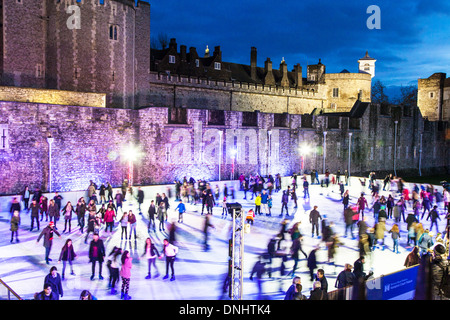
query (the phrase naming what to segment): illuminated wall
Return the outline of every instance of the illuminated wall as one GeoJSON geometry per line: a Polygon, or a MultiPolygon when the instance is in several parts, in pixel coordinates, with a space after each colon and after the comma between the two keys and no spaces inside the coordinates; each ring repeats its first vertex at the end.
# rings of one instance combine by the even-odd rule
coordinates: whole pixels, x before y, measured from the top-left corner
{"type": "Polygon", "coordinates": [[[353,175],[361,174],[365,176],[372,171],[376,171],[380,177],[397,169],[398,174],[417,175],[420,162],[423,174],[430,172],[447,172],[449,165],[449,143],[445,138],[445,123],[425,121],[417,110],[410,114],[404,114],[401,109],[381,112],[380,106],[368,104],[358,111],[359,116],[341,115],[310,115],[261,113],[249,114],[255,122],[248,122],[248,114],[237,111],[223,111],[223,123],[211,122],[210,110],[200,109],[185,109],[184,122],[174,124],[169,119],[169,108],[155,107],[145,108],[137,110],[72,106],[2,101],[0,105],[0,194],[16,194],[26,185],[46,191],[69,191],[86,190],[91,179],[98,184],[109,182],[117,188],[129,174],[129,151],[123,152],[130,142],[136,146],[136,157],[133,162],[132,179],[135,185],[166,184],[185,177],[190,178],[212,180],[237,178],[241,174],[278,174],[287,176],[300,171],[301,156],[306,170],[316,169],[322,174],[325,168],[333,172],[347,170],[349,164],[353,175]],[[308,154],[302,154],[300,146],[308,145],[308,154]],[[394,137],[394,121],[397,121],[397,141],[394,137]],[[51,135],[54,141],[50,152],[48,139],[51,135]],[[422,155],[419,151],[421,135],[423,139],[422,155]]]}

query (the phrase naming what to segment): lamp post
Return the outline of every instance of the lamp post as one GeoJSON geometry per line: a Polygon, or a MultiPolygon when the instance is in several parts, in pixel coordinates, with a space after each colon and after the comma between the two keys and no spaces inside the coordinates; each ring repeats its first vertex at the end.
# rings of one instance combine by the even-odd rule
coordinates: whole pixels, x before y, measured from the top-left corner
{"type": "Polygon", "coordinates": [[[325,175],[326,167],[326,141],[327,131],[324,131],[323,134],[324,138],[323,139],[323,172],[325,175]]]}
{"type": "Polygon", "coordinates": [[[422,176],[421,168],[422,152],[422,143],[423,133],[420,134],[420,138],[419,155],[419,176],[422,176]]]}
{"type": "Polygon", "coordinates": [[[267,152],[267,170],[266,174],[268,177],[269,173],[270,166],[271,152],[271,137],[272,131],[270,130],[267,131],[268,135],[267,152]]]}
{"type": "Polygon", "coordinates": [[[300,154],[300,158],[301,164],[300,162],[301,174],[303,174],[304,173],[305,161],[306,156],[310,153],[311,149],[311,148],[308,144],[304,143],[299,148],[300,154]]]}
{"type": "Polygon", "coordinates": [[[130,142],[124,149],[122,154],[124,158],[128,165],[128,180],[129,186],[132,186],[133,184],[134,168],[133,163],[142,155],[138,147],[134,145],[130,142]]]}
{"type": "Polygon", "coordinates": [[[53,188],[52,187],[52,143],[54,142],[54,138],[50,136],[47,139],[47,141],[49,145],[49,152],[48,156],[49,160],[49,186],[48,191],[51,192],[52,192],[53,188]]]}
{"type": "Polygon", "coordinates": [[[235,170],[235,160],[237,152],[238,151],[234,148],[230,151],[231,159],[232,157],[231,179],[229,180],[234,180],[235,170]]]}
{"type": "Polygon", "coordinates": [[[222,151],[222,139],[223,131],[218,131],[219,137],[219,150],[218,169],[218,179],[220,182],[221,178],[221,169],[222,151]]]}
{"type": "Polygon", "coordinates": [[[354,133],[349,132],[349,139],[348,156],[348,171],[347,169],[348,173],[349,177],[350,177],[351,159],[351,154],[352,134],[354,133]]]}
{"type": "Polygon", "coordinates": [[[397,176],[396,171],[396,167],[397,149],[397,128],[398,120],[394,121],[395,126],[394,129],[394,162],[393,160],[394,168],[394,175],[397,176]]]}

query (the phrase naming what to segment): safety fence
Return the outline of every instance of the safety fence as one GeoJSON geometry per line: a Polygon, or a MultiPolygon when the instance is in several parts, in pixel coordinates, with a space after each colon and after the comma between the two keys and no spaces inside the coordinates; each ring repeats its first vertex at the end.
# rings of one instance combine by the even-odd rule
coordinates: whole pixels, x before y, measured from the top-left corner
{"type": "Polygon", "coordinates": [[[355,299],[374,300],[412,300],[414,297],[419,266],[419,264],[402,270],[375,278],[370,278],[365,282],[363,290],[359,290],[357,286],[351,286],[328,292],[328,300],[351,300],[355,299]]]}
{"type": "Polygon", "coordinates": [[[0,300],[23,300],[16,292],[7,285],[4,281],[0,279],[0,300]]]}

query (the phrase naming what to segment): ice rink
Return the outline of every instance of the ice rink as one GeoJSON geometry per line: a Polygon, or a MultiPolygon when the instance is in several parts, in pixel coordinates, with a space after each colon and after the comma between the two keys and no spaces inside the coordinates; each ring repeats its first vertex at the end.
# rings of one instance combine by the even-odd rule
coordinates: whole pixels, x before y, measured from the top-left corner
{"type": "MultiPolygon", "coordinates": [[[[147,211],[151,198],[146,198],[143,207],[143,215],[139,215],[136,200],[128,198],[123,208],[135,212],[138,220],[137,240],[121,241],[120,226],[116,220],[114,232],[110,234],[102,229],[100,233],[108,254],[115,245],[132,252],[133,264],[129,293],[133,300],[205,300],[228,299],[228,295],[222,295],[222,287],[228,269],[228,242],[231,232],[231,216],[222,219],[221,203],[214,208],[209,239],[210,250],[205,252],[203,248],[203,227],[205,219],[201,214],[201,204],[195,205],[188,204],[183,223],[176,223],[178,216],[174,196],[170,200],[169,218],[164,233],[158,230],[158,219],[155,231],[147,231],[147,211]],[[158,250],[162,251],[163,239],[168,237],[168,223],[175,220],[176,232],[176,245],[180,248],[175,263],[175,281],[163,280],[165,273],[165,258],[156,261],[160,277],[145,280],[148,269],[147,260],[143,256],[145,238],[151,237],[158,250]]],[[[109,272],[105,262],[103,266],[103,280],[98,280],[98,272],[91,281],[91,266],[88,257],[88,249],[92,236],[85,242],[85,234],[81,234],[75,216],[72,221],[72,232],[61,234],[61,238],[55,236],[51,253],[52,261],[47,265],[44,258],[45,250],[41,241],[36,243],[39,233],[36,229],[30,233],[30,214],[22,211],[19,232],[19,242],[10,243],[10,212],[1,212],[0,217],[0,278],[24,299],[33,299],[34,293],[42,291],[44,280],[51,266],[55,265],[61,275],[62,265],[57,263],[61,249],[67,238],[72,239],[77,258],[74,262],[74,275],[70,275],[70,269],[66,270],[66,278],[63,282],[64,295],[63,300],[78,300],[82,290],[87,289],[99,300],[119,300],[121,280],[116,287],[119,293],[112,296],[108,287],[109,272]]],[[[317,256],[319,268],[324,268],[330,291],[334,290],[336,276],[344,267],[345,263],[353,263],[359,256],[357,240],[343,237],[344,231],[343,209],[338,185],[331,185],[327,188],[319,185],[310,185],[310,199],[304,199],[299,176],[298,207],[294,209],[294,202],[289,200],[289,226],[300,220],[300,230],[303,235],[302,248],[308,255],[315,246],[320,246],[317,256]],[[335,224],[334,231],[341,235],[342,244],[337,250],[334,266],[327,263],[327,252],[324,242],[312,235],[309,214],[315,204],[319,212],[335,224]]],[[[272,216],[256,216],[254,224],[245,236],[243,299],[253,300],[258,298],[257,282],[249,279],[251,271],[260,254],[266,251],[269,240],[277,234],[280,229],[281,192],[273,192],[272,216]]],[[[400,221],[401,234],[399,254],[393,253],[391,236],[386,231],[385,250],[377,249],[366,260],[365,271],[373,270],[375,277],[388,274],[402,269],[405,259],[411,248],[406,246],[406,223],[400,221]]],[[[292,281],[292,275],[280,276],[279,269],[281,259],[274,259],[272,278],[265,274],[262,286],[265,300],[281,300],[292,281]]],[[[301,260],[295,274],[300,276],[304,295],[309,296],[312,284],[304,256],[300,253],[301,260]]],[[[229,197],[228,202],[239,202],[246,211],[254,206],[251,193],[247,193],[247,200],[243,200],[243,191],[237,191],[234,200],[229,197]]],[[[351,186],[346,186],[351,195],[350,202],[354,204],[363,189],[357,178],[353,178],[351,186]]],[[[439,230],[444,232],[446,223],[442,202],[439,207],[440,217],[439,230]]],[[[291,243],[288,233],[281,249],[288,253],[291,243]]],[[[372,209],[366,211],[369,227],[374,225],[372,209]]],[[[286,263],[287,271],[292,270],[293,262],[290,258],[286,263]]],[[[63,230],[64,220],[57,222],[58,232],[63,230]]],[[[366,188],[366,197],[371,208],[372,198],[366,188]]],[[[394,224],[393,219],[387,219],[387,231],[394,224]]],[[[431,222],[423,219],[424,228],[429,228],[431,222]]],[[[41,231],[47,224],[45,218],[41,223],[41,231]]],[[[435,186],[441,193],[443,186],[435,186]]],[[[9,201],[9,198],[0,198],[0,201],[9,201]]],[[[388,190],[379,193],[387,196],[388,190]]],[[[413,210],[408,203],[408,212],[413,210]]],[[[411,191],[411,184],[406,185],[411,191]]],[[[213,188],[216,183],[210,182],[213,188]]],[[[122,213],[119,208],[119,219],[122,213]]],[[[284,183],[283,190],[288,186],[284,183]]],[[[357,227],[354,232],[357,236],[357,227]]]]}

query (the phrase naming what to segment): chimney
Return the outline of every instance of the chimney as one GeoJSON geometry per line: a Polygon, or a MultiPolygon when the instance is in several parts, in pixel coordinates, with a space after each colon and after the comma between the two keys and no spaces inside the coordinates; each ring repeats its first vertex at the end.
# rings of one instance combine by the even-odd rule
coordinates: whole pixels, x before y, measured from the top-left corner
{"type": "Polygon", "coordinates": [[[275,81],[272,70],[272,63],[269,57],[267,59],[265,62],[265,79],[264,81],[265,85],[275,85],[275,81]]]}
{"type": "Polygon", "coordinates": [[[302,68],[300,64],[298,62],[294,67],[294,76],[295,86],[298,88],[302,87],[303,84],[302,83],[303,78],[302,77],[302,68]]]}
{"type": "Polygon", "coordinates": [[[218,57],[218,61],[222,61],[222,54],[220,50],[220,46],[216,46],[214,50],[214,53],[213,54],[215,58],[217,56],[218,57]]]}
{"type": "Polygon", "coordinates": [[[186,61],[187,57],[186,51],[187,53],[187,47],[184,45],[180,45],[180,55],[181,61],[186,61]]]}
{"type": "Polygon", "coordinates": [[[289,83],[287,71],[287,65],[285,61],[284,62],[284,58],[280,65],[280,71],[282,75],[281,84],[282,87],[289,87],[289,83]]]}
{"type": "Polygon", "coordinates": [[[258,80],[257,79],[256,71],[257,65],[257,51],[256,47],[251,47],[251,59],[250,63],[251,71],[251,79],[254,81],[258,80]]]}
{"type": "Polygon", "coordinates": [[[192,59],[198,58],[198,55],[195,47],[190,47],[189,50],[191,56],[191,60],[192,59]]]}
{"type": "Polygon", "coordinates": [[[175,48],[173,49],[177,50],[177,46],[176,39],[174,38],[172,38],[170,39],[169,48],[175,48]]]}

